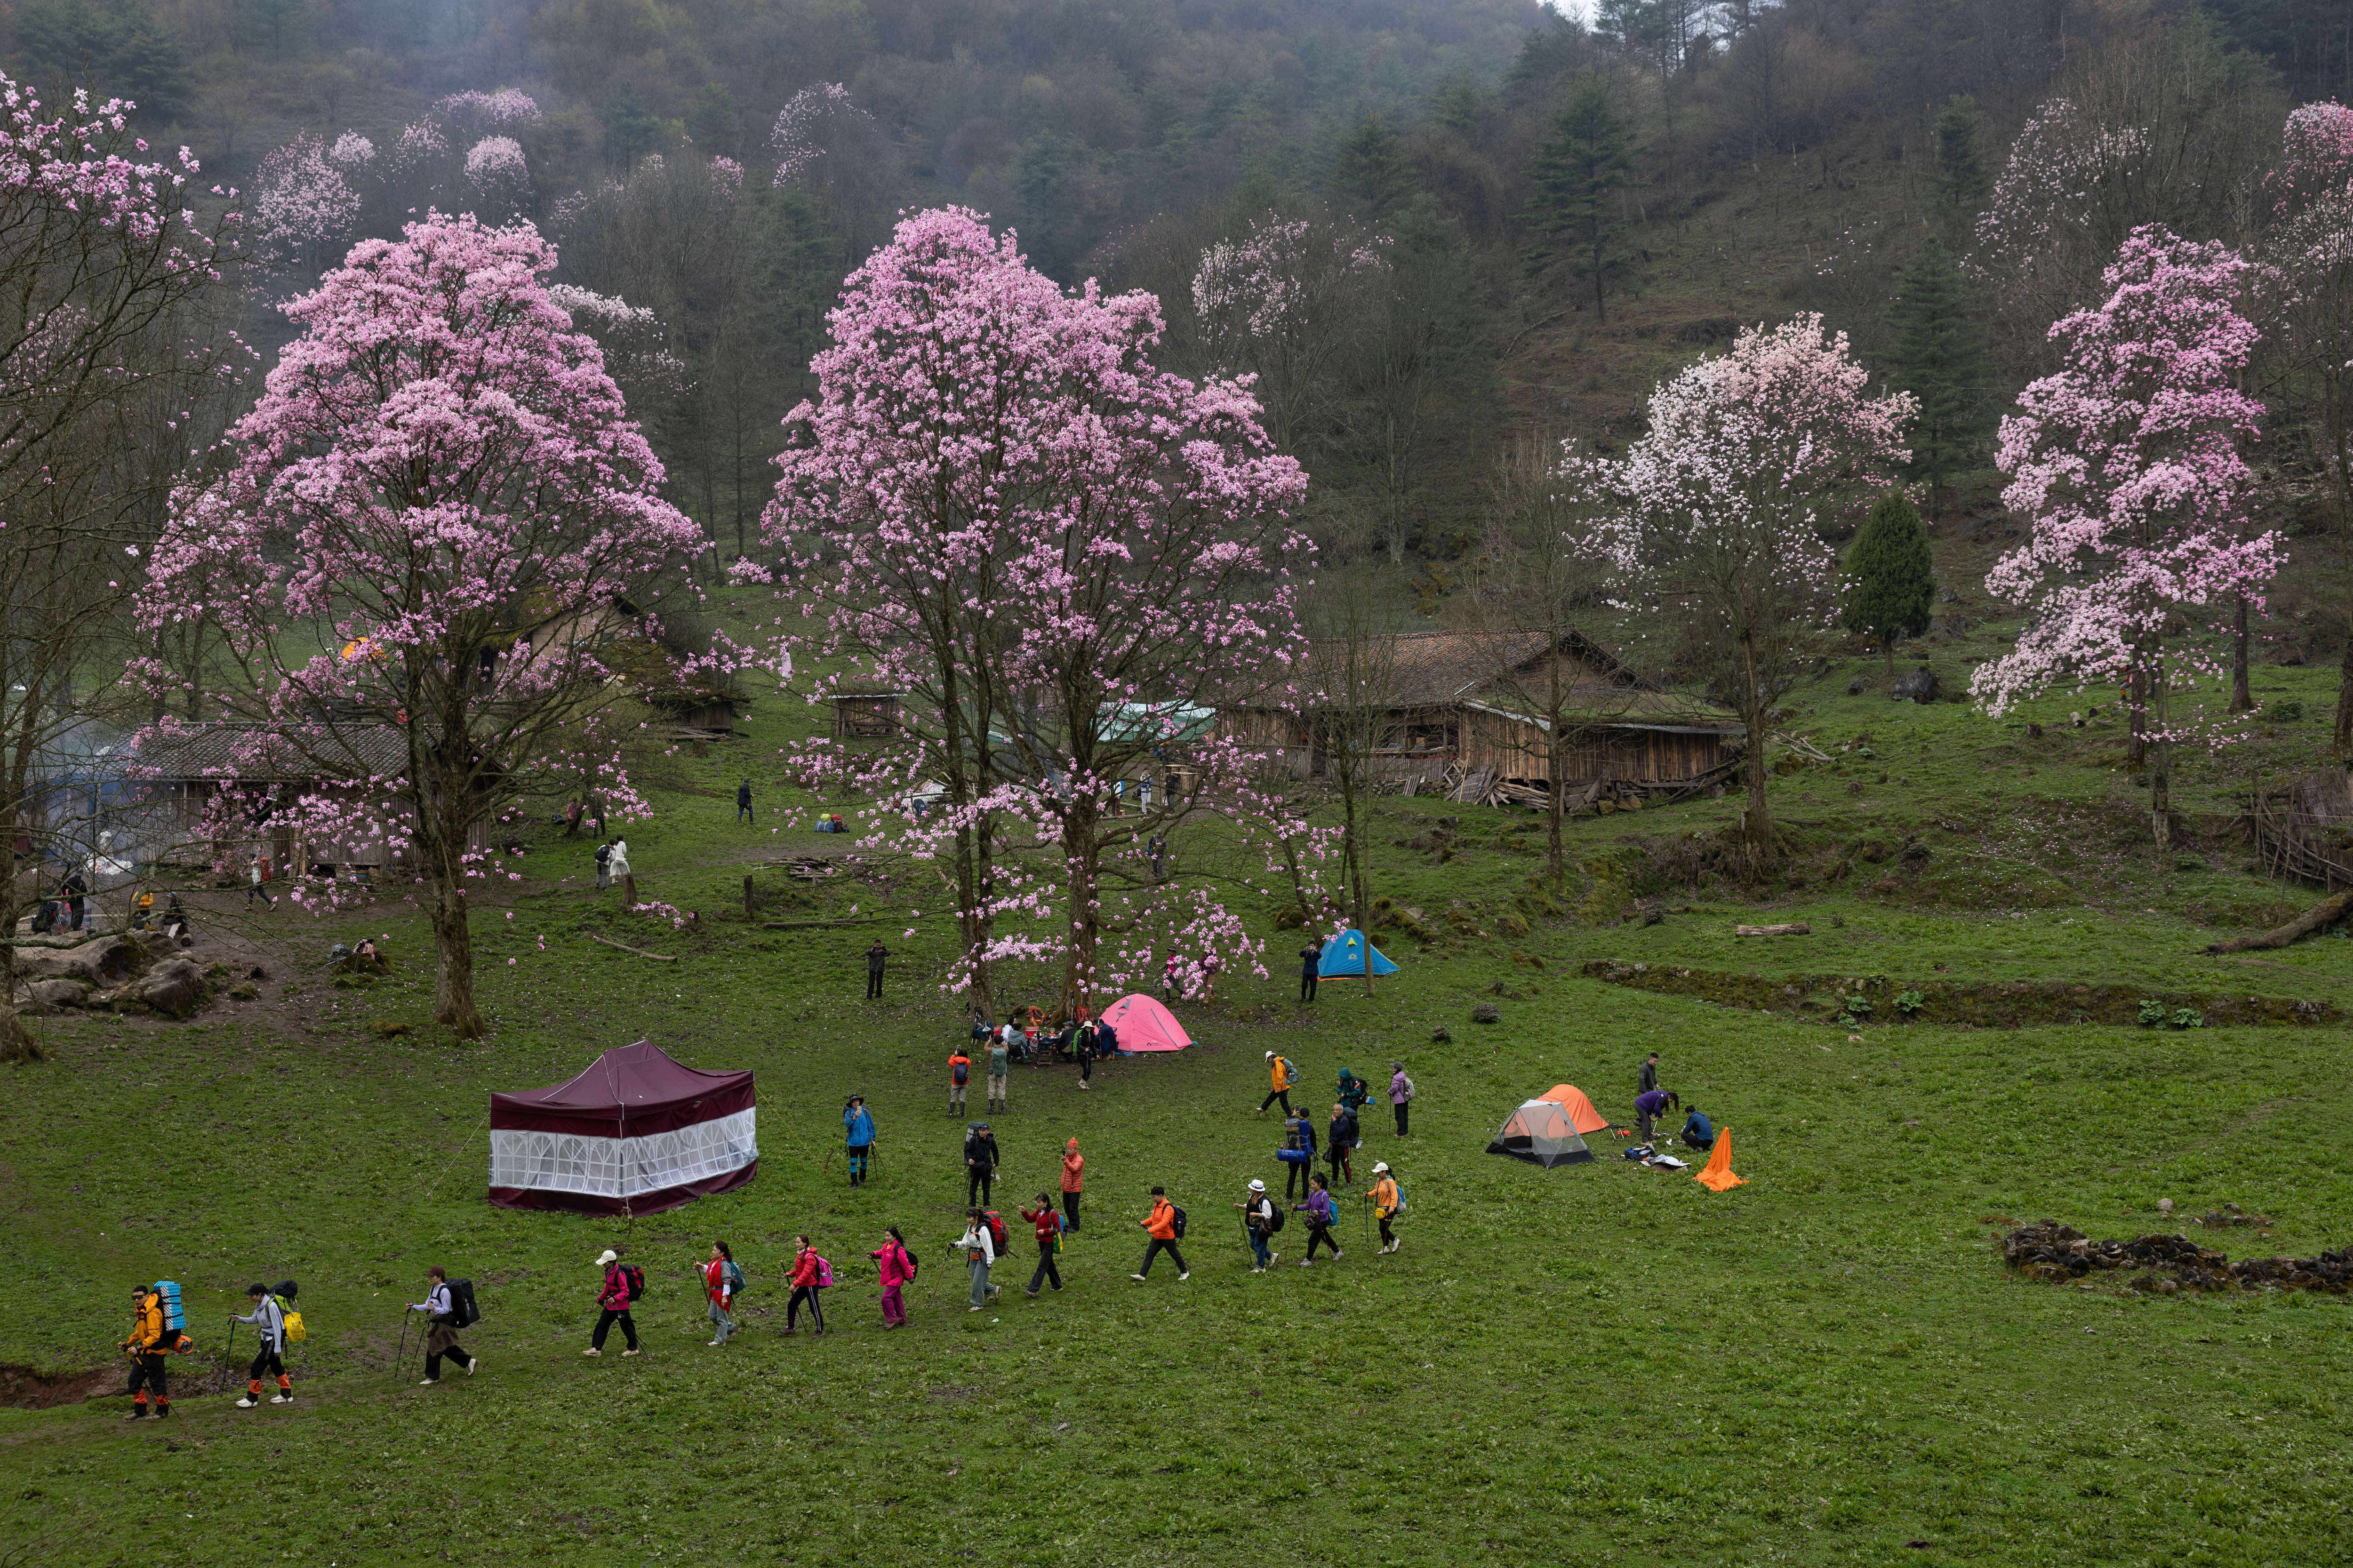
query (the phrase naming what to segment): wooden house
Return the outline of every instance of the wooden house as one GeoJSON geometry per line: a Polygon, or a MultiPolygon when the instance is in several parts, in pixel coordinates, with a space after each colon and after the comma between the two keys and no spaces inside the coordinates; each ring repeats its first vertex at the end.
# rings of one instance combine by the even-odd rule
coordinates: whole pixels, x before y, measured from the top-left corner
{"type": "MultiPolygon", "coordinates": [[[[291,746],[271,745],[266,726],[213,721],[148,738],[124,760],[137,802],[124,812],[123,826],[135,841],[139,860],[153,863],[240,865],[250,853],[267,856],[274,870],[332,865],[339,872],[398,867],[407,837],[407,807],[388,793],[353,786],[337,777],[388,779],[406,773],[407,737],[395,726],[349,723],[334,731],[334,743],[350,754],[350,768],[329,770],[291,746]],[[361,803],[353,831],[332,843],[305,838],[279,807],[299,796],[353,795],[361,803]]],[[[494,824],[477,825],[474,847],[485,847],[495,835],[494,824]]],[[[315,740],[304,751],[322,749],[315,740]]]]}
{"type": "Polygon", "coordinates": [[[889,739],[899,732],[902,721],[902,692],[867,692],[863,693],[835,693],[829,700],[832,718],[831,735],[834,742],[852,743],[889,739]]]}
{"type": "Polygon", "coordinates": [[[1482,792],[1502,785],[1523,791],[1549,788],[1552,744],[1547,721],[1527,709],[1558,678],[1574,704],[1563,716],[1571,730],[1565,784],[1572,791],[1613,787],[1632,791],[1672,790],[1707,781],[1725,770],[1742,747],[1743,729],[1736,716],[1698,700],[1651,689],[1608,650],[1574,633],[1555,642],[1542,633],[1440,632],[1391,634],[1345,650],[1338,644],[1317,644],[1291,695],[1259,694],[1220,709],[1221,733],[1268,756],[1273,766],[1293,777],[1321,777],[1330,767],[1330,731],[1311,694],[1318,679],[1344,679],[1371,694],[1381,714],[1371,769],[1374,784],[1420,793],[1485,780],[1482,792]]]}

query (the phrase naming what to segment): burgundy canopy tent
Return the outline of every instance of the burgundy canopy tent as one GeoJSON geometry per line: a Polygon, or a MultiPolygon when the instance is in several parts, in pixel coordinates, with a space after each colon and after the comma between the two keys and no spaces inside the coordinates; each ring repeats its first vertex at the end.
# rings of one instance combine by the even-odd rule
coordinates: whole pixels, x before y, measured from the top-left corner
{"type": "Polygon", "coordinates": [[[583,1074],[557,1087],[491,1096],[489,1197],[493,1205],[603,1214],[646,1214],[676,1207],[702,1195],[732,1190],[753,1179],[757,1163],[754,1077],[749,1070],[706,1072],[686,1068],[649,1043],[642,1041],[605,1052],[583,1074]]]}

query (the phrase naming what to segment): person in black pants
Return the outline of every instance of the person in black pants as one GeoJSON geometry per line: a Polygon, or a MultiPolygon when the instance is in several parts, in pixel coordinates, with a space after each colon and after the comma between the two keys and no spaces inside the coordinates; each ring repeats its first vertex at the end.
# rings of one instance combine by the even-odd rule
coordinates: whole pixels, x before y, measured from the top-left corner
{"type": "Polygon", "coordinates": [[[602,1288],[597,1298],[601,1316],[593,1331],[591,1345],[583,1354],[601,1357],[602,1347],[611,1329],[617,1321],[624,1331],[627,1346],[624,1356],[637,1356],[640,1349],[631,1312],[632,1301],[628,1276],[617,1261],[617,1254],[608,1247],[600,1256],[597,1265],[605,1270],[602,1288]]]}
{"type": "Polygon", "coordinates": [[[749,780],[745,779],[740,784],[736,795],[736,821],[740,823],[749,820],[755,820],[753,809],[753,794],[749,780]]]}
{"type": "Polygon", "coordinates": [[[1286,1124],[1286,1154],[1299,1157],[1283,1159],[1286,1173],[1285,1202],[1290,1202],[1294,1195],[1304,1196],[1310,1186],[1315,1155],[1315,1141],[1308,1113],[1303,1107],[1286,1124]]]}
{"type": "Polygon", "coordinates": [[[998,1146],[987,1122],[975,1122],[967,1135],[965,1148],[968,1179],[967,1204],[986,1207],[989,1201],[993,1174],[1000,1163],[998,1146]]]}
{"type": "Polygon", "coordinates": [[[867,972],[866,999],[879,999],[881,994],[885,962],[889,954],[889,951],[878,938],[866,952],[867,972]]]}
{"type": "Polygon", "coordinates": [[[1639,1069],[1637,1092],[1638,1096],[1659,1088],[1658,1068],[1659,1055],[1653,1052],[1647,1057],[1639,1069]]]}
{"type": "Polygon", "coordinates": [[[427,1324],[426,1374],[420,1386],[438,1383],[445,1356],[464,1366],[470,1375],[478,1370],[478,1362],[456,1342],[454,1304],[444,1268],[435,1265],[428,1268],[428,1295],[425,1302],[409,1305],[408,1310],[426,1312],[427,1324]]]}
{"type": "Polygon", "coordinates": [[[1328,1142],[1326,1155],[1335,1182],[1344,1178],[1353,1185],[1351,1152],[1360,1141],[1361,1135],[1356,1113],[1345,1103],[1335,1103],[1327,1132],[1328,1142]]]}
{"type": "Polygon", "coordinates": [[[1298,954],[1302,961],[1300,1002],[1308,1003],[1315,1000],[1318,982],[1318,969],[1322,950],[1321,946],[1312,942],[1298,954]]]}
{"type": "Polygon", "coordinates": [[[1152,1207],[1148,1219],[1138,1223],[1151,1237],[1139,1269],[1130,1278],[1140,1282],[1145,1280],[1155,1258],[1164,1250],[1171,1257],[1178,1269],[1180,1282],[1189,1277],[1189,1271],[1177,1247],[1175,1230],[1176,1209],[1165,1194],[1165,1188],[1155,1185],[1151,1189],[1152,1207]]]}
{"type": "Polygon", "coordinates": [[[1062,1288],[1055,1260],[1055,1245],[1059,1227],[1057,1213],[1050,1194],[1041,1192],[1036,1197],[1034,1208],[1025,1206],[1020,1211],[1022,1217],[1031,1221],[1039,1254],[1038,1266],[1027,1289],[1027,1295],[1032,1298],[1039,1296],[1041,1284],[1050,1282],[1058,1293],[1062,1288]]]}

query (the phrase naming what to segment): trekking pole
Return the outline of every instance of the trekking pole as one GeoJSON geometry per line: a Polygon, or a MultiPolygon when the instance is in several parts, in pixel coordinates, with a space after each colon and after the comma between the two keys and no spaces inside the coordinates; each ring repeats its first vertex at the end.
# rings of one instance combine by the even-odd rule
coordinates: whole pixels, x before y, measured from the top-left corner
{"type": "Polygon", "coordinates": [[[402,1315],[402,1327],[401,1337],[392,1369],[396,1369],[405,1363],[406,1346],[409,1325],[408,1321],[410,1314],[405,1310],[402,1315]]]}
{"type": "Polygon", "coordinates": [[[232,1319],[224,1347],[221,1373],[225,1391],[228,1384],[228,1373],[237,1322],[232,1319]]]}

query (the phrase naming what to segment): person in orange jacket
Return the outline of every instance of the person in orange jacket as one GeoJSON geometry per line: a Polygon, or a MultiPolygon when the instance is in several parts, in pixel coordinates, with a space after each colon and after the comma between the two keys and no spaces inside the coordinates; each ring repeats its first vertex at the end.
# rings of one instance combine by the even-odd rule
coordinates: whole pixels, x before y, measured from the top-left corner
{"type": "Polygon", "coordinates": [[[133,1287],[134,1319],[132,1331],[122,1347],[132,1361],[128,1390],[134,1403],[128,1420],[147,1417],[152,1393],[156,1417],[169,1417],[171,1405],[167,1389],[167,1354],[186,1345],[185,1336],[166,1330],[163,1293],[147,1285],[133,1287]]]}
{"type": "Polygon", "coordinates": [[[1152,1208],[1146,1220],[1139,1223],[1151,1237],[1139,1271],[1131,1277],[1139,1283],[1145,1280],[1153,1263],[1160,1252],[1166,1250],[1178,1267],[1180,1281],[1189,1279],[1189,1270],[1177,1247],[1177,1208],[1166,1199],[1164,1187],[1155,1185],[1151,1190],[1152,1208]]]}
{"type": "Polygon", "coordinates": [[[1078,1139],[1071,1137],[1067,1141],[1066,1151],[1061,1162],[1060,1188],[1062,1207],[1068,1230],[1073,1232],[1080,1228],[1080,1212],[1083,1181],[1084,1160],[1079,1150],[1078,1139]]]}
{"type": "Polygon", "coordinates": [[[953,1048],[948,1063],[951,1078],[947,1108],[952,1115],[962,1116],[965,1112],[966,1093],[973,1062],[962,1047],[953,1048]]]}
{"type": "Polygon", "coordinates": [[[1271,1089],[1258,1109],[1261,1114],[1271,1104],[1280,1100],[1287,1121],[1293,1118],[1293,1113],[1288,1099],[1288,1091],[1293,1082],[1291,1065],[1286,1058],[1270,1050],[1265,1054],[1271,1075],[1271,1089]]]}

